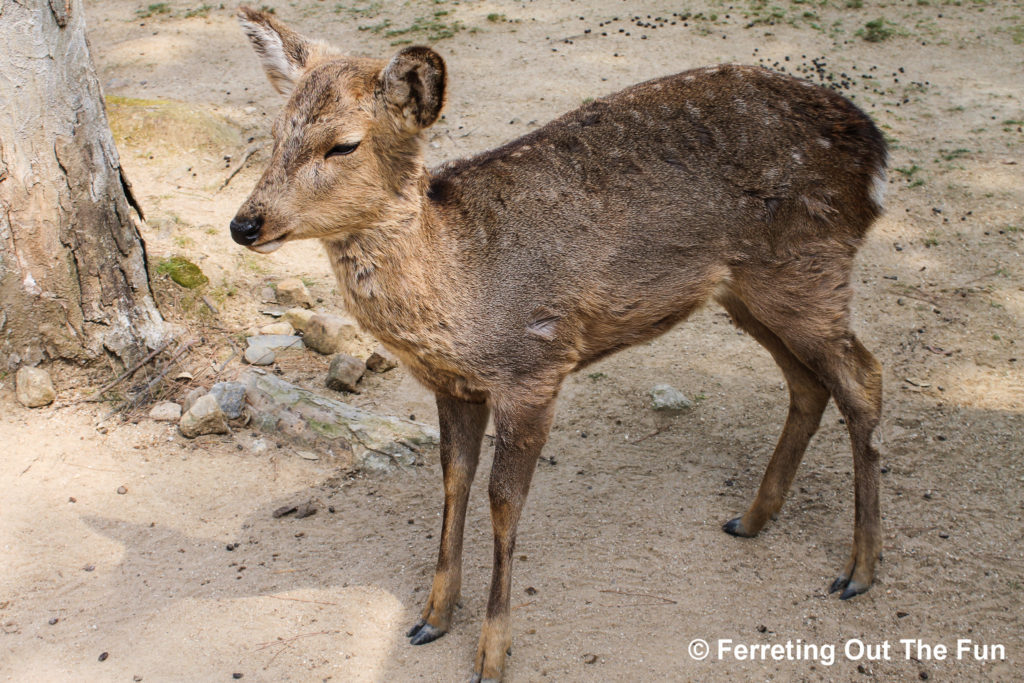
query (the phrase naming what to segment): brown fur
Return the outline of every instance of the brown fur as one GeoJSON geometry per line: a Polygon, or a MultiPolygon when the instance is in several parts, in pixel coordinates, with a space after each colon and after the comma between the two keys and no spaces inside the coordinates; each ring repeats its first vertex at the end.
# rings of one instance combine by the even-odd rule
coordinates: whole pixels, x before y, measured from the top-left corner
{"type": "Polygon", "coordinates": [[[271,164],[231,226],[236,240],[263,251],[300,237],[322,239],[351,314],[404,360],[413,374],[438,394],[446,510],[434,583],[421,619],[409,633],[413,643],[428,642],[448,630],[461,583],[461,554],[465,507],[489,410],[493,412],[498,437],[489,485],[495,542],[491,592],[476,662],[476,677],[500,678],[509,641],[509,592],[515,533],[535,465],[548,433],[560,384],[567,374],[620,349],[664,333],[711,298],[722,304],[734,320],[772,353],[790,385],[790,413],[756,498],[747,513],[724,527],[733,535],[754,536],[779,509],[830,395],[847,418],[855,461],[856,520],[852,556],[834,586],[848,598],[869,588],[880,547],[877,454],[870,441],[881,412],[881,368],[849,329],[850,275],[855,252],[880,210],[886,155],[883,139],[866,115],[834,92],[760,68],[730,65],[700,69],[643,83],[584,106],[496,150],[429,170],[423,166],[420,131],[438,119],[447,77],[442,59],[427,48],[404,48],[389,63],[333,55],[321,48],[295,49],[299,37],[260,13],[242,9],[244,22],[274,81],[296,55],[320,55],[313,62],[296,61],[287,104],[274,129],[275,147],[271,164]],[[259,226],[258,237],[242,235],[239,226],[259,226]],[[331,152],[356,142],[356,151],[331,152]]]}

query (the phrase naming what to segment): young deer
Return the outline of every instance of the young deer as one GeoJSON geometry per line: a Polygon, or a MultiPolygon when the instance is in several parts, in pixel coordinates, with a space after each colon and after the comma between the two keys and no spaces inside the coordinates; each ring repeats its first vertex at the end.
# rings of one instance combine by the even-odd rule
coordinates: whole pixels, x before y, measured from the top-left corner
{"type": "Polygon", "coordinates": [[[560,385],[568,374],[620,349],[664,333],[711,298],[723,306],[735,323],[771,352],[789,384],[790,406],[784,428],[751,508],[723,526],[732,535],[754,537],[780,508],[830,395],[846,418],[855,461],[855,522],[852,554],[830,589],[847,599],[869,589],[880,550],[877,454],[871,439],[881,411],[881,367],[849,328],[850,276],[856,250],[882,207],[887,151],[882,137],[869,118],[844,97],[806,82],[755,67],[720,65],[653,80],[597,100],[495,150],[430,169],[424,168],[421,132],[438,119],[445,97],[444,60],[428,47],[405,47],[388,61],[346,57],[326,45],[303,38],[265,13],[242,8],[240,20],[272,83],[289,100],[273,127],[274,146],[270,165],[230,225],[234,241],[267,254],[289,240],[318,237],[325,246],[351,315],[403,359],[411,374],[437,393],[445,499],[440,548],[432,588],[421,618],[407,634],[413,644],[428,643],[448,631],[460,589],[462,544],[466,506],[488,417],[493,412],[497,436],[489,486],[494,539],[494,569],[473,679],[500,679],[510,641],[509,606],[512,558],[516,529],[538,457],[547,438],[560,385]]]}

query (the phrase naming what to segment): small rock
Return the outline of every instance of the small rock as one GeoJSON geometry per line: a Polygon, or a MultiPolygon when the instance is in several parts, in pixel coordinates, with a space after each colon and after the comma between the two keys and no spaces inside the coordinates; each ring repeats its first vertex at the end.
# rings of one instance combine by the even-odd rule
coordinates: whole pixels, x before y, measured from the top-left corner
{"type": "Polygon", "coordinates": [[[284,314],[284,320],[290,324],[296,330],[300,332],[304,332],[311,318],[317,314],[312,311],[302,308],[290,308],[284,314]]]}
{"type": "Polygon", "coordinates": [[[295,454],[304,459],[312,461],[318,461],[319,457],[316,453],[306,450],[298,450],[295,454]]]}
{"type": "Polygon", "coordinates": [[[289,336],[294,335],[295,330],[289,322],[285,321],[279,321],[267,324],[259,328],[259,333],[263,335],[282,335],[289,336]]]}
{"type": "Polygon", "coordinates": [[[354,341],[358,331],[356,324],[352,321],[336,315],[326,314],[317,314],[310,319],[306,327],[303,338],[307,346],[322,354],[335,354],[346,350],[350,342],[354,341]]]}
{"type": "Polygon", "coordinates": [[[219,433],[228,433],[229,429],[225,415],[214,396],[207,394],[197,400],[193,406],[182,416],[179,426],[181,433],[188,438],[194,438],[201,435],[219,433]]]}
{"type": "Polygon", "coordinates": [[[237,680],[243,678],[244,674],[239,672],[236,672],[232,674],[232,678],[237,680]]]}
{"type": "Polygon", "coordinates": [[[316,514],[317,509],[314,503],[307,503],[297,507],[295,515],[297,519],[302,519],[316,514]]]}
{"type": "Polygon", "coordinates": [[[244,360],[251,365],[269,365],[273,363],[275,359],[275,355],[274,351],[268,348],[260,347],[248,347],[243,354],[244,360]]]}
{"type": "Polygon", "coordinates": [[[247,337],[247,347],[243,358],[252,365],[269,365],[274,361],[277,351],[288,349],[304,349],[305,345],[300,337],[293,335],[259,335],[247,337]]]}
{"type": "Polygon", "coordinates": [[[260,291],[260,297],[262,302],[269,303],[277,303],[276,294],[274,288],[270,287],[263,287],[260,291]]]}
{"type": "Polygon", "coordinates": [[[598,659],[597,655],[593,654],[585,654],[582,658],[584,664],[592,664],[597,663],[598,659]]]}
{"type": "Polygon", "coordinates": [[[52,617],[54,618],[49,619],[48,623],[49,625],[53,625],[57,624],[59,620],[57,617],[52,617]]]}
{"type": "Polygon", "coordinates": [[[228,419],[236,419],[241,417],[245,404],[245,386],[238,382],[220,382],[215,384],[211,388],[209,393],[215,398],[218,404],[228,419]]]}
{"type": "Polygon", "coordinates": [[[274,350],[293,349],[301,349],[305,348],[302,338],[295,335],[258,335],[246,338],[247,347],[260,347],[274,350]]]}
{"type": "Polygon", "coordinates": [[[281,304],[287,306],[310,308],[312,305],[312,299],[307,288],[299,278],[288,278],[278,283],[276,287],[277,301],[281,304]]]}
{"type": "Polygon", "coordinates": [[[274,518],[280,518],[289,514],[293,513],[297,511],[297,506],[283,506],[273,511],[272,516],[274,518]]]}
{"type": "Polygon", "coordinates": [[[667,411],[674,411],[681,410],[692,407],[692,402],[681,392],[668,384],[660,384],[652,388],[649,392],[652,400],[651,406],[654,410],[667,411]]]}
{"type": "Polygon", "coordinates": [[[102,662],[106,660],[109,656],[109,652],[103,652],[98,656],[98,661],[102,662]]]}
{"type": "Polygon", "coordinates": [[[338,353],[332,357],[326,382],[328,388],[338,391],[355,392],[357,383],[363,376],[365,369],[365,364],[357,358],[343,353],[338,353]]]}
{"type": "Polygon", "coordinates": [[[120,495],[124,495],[128,492],[127,491],[126,487],[122,485],[117,488],[116,493],[120,495]]]}
{"type": "Polygon", "coordinates": [[[268,305],[261,308],[261,313],[274,318],[281,318],[288,309],[286,307],[278,305],[268,305]]]}
{"type": "Polygon", "coordinates": [[[374,351],[366,361],[366,367],[373,372],[382,373],[386,372],[398,366],[399,362],[398,358],[381,344],[374,351]]]}
{"type": "Polygon", "coordinates": [[[149,413],[149,417],[155,421],[178,421],[182,414],[182,410],[181,406],[174,402],[166,401],[155,404],[149,413]]]}
{"type": "Polygon", "coordinates": [[[208,393],[207,389],[203,387],[196,387],[187,393],[181,405],[182,413],[187,412],[197,400],[208,393]]]}
{"type": "Polygon", "coordinates": [[[53,402],[56,396],[51,377],[48,372],[40,368],[24,366],[17,371],[16,378],[16,396],[19,402],[30,408],[45,406],[53,402]]]}

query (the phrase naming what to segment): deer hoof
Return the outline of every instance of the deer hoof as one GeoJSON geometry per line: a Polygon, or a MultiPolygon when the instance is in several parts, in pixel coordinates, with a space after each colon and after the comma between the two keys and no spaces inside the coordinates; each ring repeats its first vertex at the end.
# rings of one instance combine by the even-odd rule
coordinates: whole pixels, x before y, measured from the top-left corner
{"type": "Polygon", "coordinates": [[[737,517],[725,523],[722,527],[723,531],[735,537],[752,537],[757,535],[747,532],[742,523],[742,517],[737,517]]]}
{"type": "Polygon", "coordinates": [[[410,639],[410,644],[415,645],[425,644],[434,641],[447,633],[443,630],[433,626],[423,620],[419,620],[405,635],[410,639]]]}
{"type": "Polygon", "coordinates": [[[865,592],[870,588],[870,584],[864,584],[850,580],[847,584],[840,597],[841,600],[847,600],[865,592]]]}
{"type": "Polygon", "coordinates": [[[829,594],[835,593],[837,591],[842,590],[846,588],[850,582],[849,577],[841,575],[835,579],[829,588],[829,594]]]}
{"type": "Polygon", "coordinates": [[[500,683],[500,679],[488,678],[481,678],[481,673],[475,673],[470,680],[470,683],[500,683]]]}

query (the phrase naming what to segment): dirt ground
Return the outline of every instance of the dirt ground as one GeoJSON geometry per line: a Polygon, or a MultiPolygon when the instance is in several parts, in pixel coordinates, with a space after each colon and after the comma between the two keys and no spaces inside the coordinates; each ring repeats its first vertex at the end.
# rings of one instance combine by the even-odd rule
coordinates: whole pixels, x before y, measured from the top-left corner
{"type": "MultiPolygon", "coordinates": [[[[279,17],[357,54],[385,56],[401,41],[433,43],[449,63],[450,91],[445,118],[428,133],[431,162],[472,154],[518,135],[591,98],[652,77],[719,62],[760,63],[838,85],[877,120],[892,145],[888,209],[862,250],[856,275],[855,328],[885,366],[885,409],[881,430],[884,557],[871,592],[845,603],[825,592],[848,554],[853,519],[852,461],[844,425],[831,405],[781,515],[756,539],[732,539],[719,529],[751,501],[786,412],[787,392],[770,356],[711,307],[661,338],[608,359],[569,380],[520,527],[513,584],[513,647],[508,681],[761,680],[1019,680],[1024,662],[1024,456],[1024,381],[1021,324],[1024,313],[1024,3],[1014,0],[639,2],[300,2],[274,3],[279,17]],[[815,644],[822,652],[793,662],[716,656],[720,638],[751,645],[815,644]],[[693,409],[672,418],[650,411],[647,390],[666,380],[697,400],[693,409]],[[687,648],[697,637],[710,641],[712,656],[697,662],[687,648]],[[901,643],[902,638],[951,649],[945,658],[901,643]],[[957,639],[970,639],[969,651],[957,657],[957,639]]],[[[486,598],[491,552],[485,485],[477,484],[470,502],[462,606],[450,633],[435,643],[411,648],[403,636],[422,608],[433,569],[443,496],[436,453],[424,465],[381,477],[353,476],[250,430],[189,441],[163,422],[104,420],[110,406],[72,402],[88,392],[82,373],[56,367],[57,405],[30,411],[14,402],[11,375],[0,388],[0,678],[12,681],[217,681],[347,681],[464,680],[471,670],[486,598]],[[305,519],[271,518],[280,505],[319,500],[320,513],[305,519]]],[[[219,315],[164,278],[156,283],[167,317],[204,332],[201,362],[218,364],[232,352],[225,339],[261,322],[261,289],[287,276],[302,276],[325,310],[341,306],[319,244],[292,244],[265,258],[232,244],[226,226],[265,164],[270,121],[280,105],[227,6],[108,0],[88,5],[90,37],[123,161],[148,220],[142,227],[152,263],[179,253],[197,262],[211,280],[204,291],[219,315]],[[248,150],[253,156],[226,188],[218,189],[248,150]]],[[[370,379],[355,404],[435,422],[431,398],[399,370],[370,379]]],[[[327,364],[310,353],[281,366],[286,378],[316,386],[327,364]]]]}

